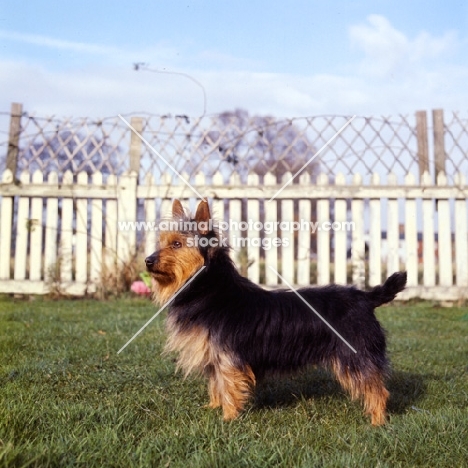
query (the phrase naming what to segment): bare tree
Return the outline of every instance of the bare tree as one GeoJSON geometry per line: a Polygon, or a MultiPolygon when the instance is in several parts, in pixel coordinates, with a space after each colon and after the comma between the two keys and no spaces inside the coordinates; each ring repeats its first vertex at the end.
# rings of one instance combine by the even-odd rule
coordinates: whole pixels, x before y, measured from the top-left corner
{"type": "MultiPolygon", "coordinates": [[[[244,178],[249,173],[254,172],[262,177],[267,173],[273,173],[279,181],[287,171],[295,173],[315,155],[315,148],[309,141],[306,133],[299,128],[292,120],[278,120],[270,116],[250,116],[246,110],[238,109],[232,111],[225,112],[216,117],[217,129],[207,133],[204,140],[204,145],[217,147],[219,155],[223,161],[227,163],[244,178]]],[[[304,170],[314,176],[319,172],[319,161],[312,161],[304,170]]]]}
{"type": "Polygon", "coordinates": [[[42,136],[29,143],[26,147],[21,150],[21,155],[19,159],[19,170],[27,169],[32,173],[38,169],[43,172],[45,176],[54,171],[61,173],[69,170],[75,175],[83,171],[90,175],[98,170],[104,175],[114,174],[118,175],[125,171],[121,161],[119,148],[108,143],[105,138],[94,135],[86,135],[70,130],[64,130],[53,134],[50,138],[42,136]]]}

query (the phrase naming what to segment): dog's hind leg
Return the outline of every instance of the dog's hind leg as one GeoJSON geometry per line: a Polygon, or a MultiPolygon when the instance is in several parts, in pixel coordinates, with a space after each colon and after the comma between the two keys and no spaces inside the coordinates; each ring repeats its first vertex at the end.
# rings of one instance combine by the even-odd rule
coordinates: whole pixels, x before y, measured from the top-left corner
{"type": "Polygon", "coordinates": [[[332,369],[339,383],[350,395],[353,400],[358,399],[363,399],[365,413],[370,415],[372,425],[377,426],[385,424],[386,420],[386,407],[389,396],[389,392],[384,386],[382,373],[377,370],[372,370],[366,369],[362,372],[359,371],[353,372],[348,368],[337,361],[332,364],[332,369]]]}
{"type": "Polygon", "coordinates": [[[371,415],[371,425],[378,426],[385,424],[386,420],[386,411],[387,401],[389,397],[389,391],[385,388],[381,375],[374,375],[365,379],[363,386],[363,396],[365,413],[371,415]]]}

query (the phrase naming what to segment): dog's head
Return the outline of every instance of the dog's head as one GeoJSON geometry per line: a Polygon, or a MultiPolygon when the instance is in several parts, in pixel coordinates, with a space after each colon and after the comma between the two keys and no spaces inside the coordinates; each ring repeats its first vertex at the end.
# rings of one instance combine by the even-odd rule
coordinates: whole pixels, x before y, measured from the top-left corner
{"type": "Polygon", "coordinates": [[[145,259],[147,271],[151,274],[153,281],[153,288],[158,302],[163,303],[170,299],[175,292],[205,264],[211,253],[219,244],[219,237],[213,225],[208,204],[206,201],[199,202],[194,218],[187,214],[179,200],[174,200],[172,208],[172,219],[164,224],[160,230],[159,240],[156,251],[145,259]]]}

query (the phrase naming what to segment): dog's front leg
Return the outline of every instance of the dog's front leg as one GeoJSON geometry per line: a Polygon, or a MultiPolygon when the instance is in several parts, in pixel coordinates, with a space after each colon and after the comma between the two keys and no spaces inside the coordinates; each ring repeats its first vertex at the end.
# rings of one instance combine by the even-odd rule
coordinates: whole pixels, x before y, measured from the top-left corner
{"type": "Polygon", "coordinates": [[[251,395],[255,386],[255,377],[250,367],[247,365],[242,369],[234,365],[232,357],[226,353],[219,355],[219,360],[210,379],[210,407],[222,406],[224,420],[230,420],[235,419],[244,408],[246,403],[251,395]]]}
{"type": "Polygon", "coordinates": [[[210,408],[219,408],[222,404],[222,397],[221,392],[219,388],[219,379],[216,374],[214,367],[211,366],[208,376],[209,381],[208,386],[209,397],[210,399],[208,406],[210,408]]]}

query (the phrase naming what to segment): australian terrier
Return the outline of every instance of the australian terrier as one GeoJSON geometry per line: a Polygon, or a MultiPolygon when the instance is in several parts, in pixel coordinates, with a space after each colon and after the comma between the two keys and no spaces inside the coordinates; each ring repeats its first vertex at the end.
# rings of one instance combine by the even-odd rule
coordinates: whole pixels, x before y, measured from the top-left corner
{"type": "Polygon", "coordinates": [[[146,266],[152,277],[155,295],[158,302],[165,303],[183,286],[188,283],[170,303],[167,321],[168,335],[167,350],[179,353],[178,365],[188,374],[193,371],[202,372],[209,381],[210,408],[222,407],[224,420],[236,418],[243,409],[258,382],[267,374],[280,374],[289,373],[315,364],[331,369],[344,390],[350,393],[352,399],[361,399],[373,425],[383,425],[386,418],[386,406],[389,393],[383,384],[388,372],[385,333],[375,316],[374,308],[393,300],[406,285],[406,273],[394,273],[383,284],[365,292],[352,287],[334,285],[304,288],[297,291],[306,303],[292,291],[282,290],[266,291],[239,274],[229,255],[229,248],[224,245],[217,230],[212,228],[208,204],[203,201],[199,204],[194,219],[187,215],[177,199],[173,204],[173,220],[185,228],[161,232],[158,251],[146,258],[146,266]]]}

